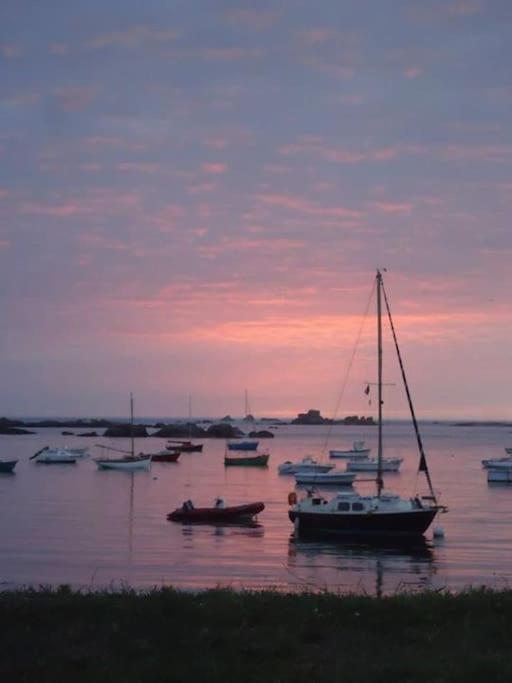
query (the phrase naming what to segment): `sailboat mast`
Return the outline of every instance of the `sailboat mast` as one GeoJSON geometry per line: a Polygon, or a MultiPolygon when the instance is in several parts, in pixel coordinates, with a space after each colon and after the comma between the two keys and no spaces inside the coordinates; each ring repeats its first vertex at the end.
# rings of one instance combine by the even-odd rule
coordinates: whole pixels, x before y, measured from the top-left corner
{"type": "Polygon", "coordinates": [[[248,412],[248,400],[247,389],[245,389],[245,414],[244,419],[247,418],[248,412]]]}
{"type": "Polygon", "coordinates": [[[131,450],[131,456],[134,457],[134,428],[133,405],[133,395],[131,391],[130,394],[130,428],[131,450]]]}
{"type": "Polygon", "coordinates": [[[379,270],[377,270],[376,282],[377,286],[377,327],[378,349],[378,452],[377,475],[376,483],[377,485],[377,495],[380,497],[383,486],[382,471],[383,446],[382,441],[382,354],[382,331],[381,308],[381,298],[382,276],[379,270]]]}

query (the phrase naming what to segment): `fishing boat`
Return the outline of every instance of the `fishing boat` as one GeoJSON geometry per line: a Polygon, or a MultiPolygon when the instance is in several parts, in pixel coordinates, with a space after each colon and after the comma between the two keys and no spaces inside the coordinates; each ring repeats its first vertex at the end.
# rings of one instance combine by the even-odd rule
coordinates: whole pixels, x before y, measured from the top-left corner
{"type": "Polygon", "coordinates": [[[181,453],[180,449],[175,449],[174,451],[166,450],[159,451],[158,453],[151,454],[151,460],[155,462],[177,462],[181,453]]]}
{"type": "Polygon", "coordinates": [[[339,458],[355,460],[360,458],[365,459],[370,455],[371,449],[365,446],[365,441],[354,441],[352,449],[342,450],[338,450],[334,449],[329,451],[329,458],[339,458]]]}
{"type": "Polygon", "coordinates": [[[224,466],[256,466],[263,467],[267,466],[269,458],[269,454],[258,453],[253,455],[240,455],[232,456],[225,453],[224,462],[224,466]]]}
{"type": "Polygon", "coordinates": [[[229,450],[248,451],[256,451],[260,441],[254,440],[241,440],[239,441],[230,441],[227,443],[227,447],[229,450]]]}
{"type": "Polygon", "coordinates": [[[418,426],[384,284],[381,272],[377,270],[375,284],[377,307],[378,447],[376,482],[376,495],[363,496],[355,490],[328,498],[311,489],[300,501],[294,491],[289,494],[289,519],[294,525],[297,534],[314,535],[332,534],[340,537],[389,538],[400,539],[404,537],[423,535],[439,512],[447,510],[438,502],[431,480],[426,456],[418,426]],[[384,301],[416,437],[420,457],[418,471],[425,474],[430,494],[421,497],[417,494],[409,498],[383,491],[383,463],[382,376],[383,367],[382,348],[382,296],[384,301]]]}
{"type": "Polygon", "coordinates": [[[169,439],[166,448],[170,451],[174,451],[178,449],[182,452],[202,452],[203,448],[203,444],[194,443],[191,441],[185,441],[169,439]]]}
{"type": "MultiPolygon", "coordinates": [[[[372,459],[348,461],[346,467],[347,471],[358,472],[379,472],[379,464],[378,459],[374,458],[370,458],[372,459]]],[[[398,472],[403,461],[403,458],[383,458],[380,466],[381,472],[398,472]]]]}
{"type": "Polygon", "coordinates": [[[12,473],[18,461],[19,460],[4,461],[0,460],[0,473],[12,473]]]}
{"type": "Polygon", "coordinates": [[[211,523],[226,523],[240,521],[250,521],[258,514],[264,510],[265,506],[263,502],[257,502],[234,506],[226,506],[222,499],[216,499],[214,507],[195,507],[190,500],[184,502],[183,505],[167,515],[167,519],[171,521],[182,522],[211,523]]]}
{"type": "Polygon", "coordinates": [[[299,462],[286,461],[278,466],[278,474],[317,473],[327,472],[333,469],[333,465],[326,463],[319,463],[311,456],[306,456],[299,462]]]}
{"type": "Polygon", "coordinates": [[[47,446],[38,451],[29,458],[34,461],[39,464],[74,464],[79,456],[63,449],[57,448],[51,448],[47,446]]]}
{"type": "Polygon", "coordinates": [[[337,471],[321,472],[300,472],[295,475],[296,483],[302,485],[316,485],[320,486],[325,485],[332,485],[351,486],[357,476],[353,473],[340,471],[336,470],[337,471]]]}
{"type": "Polygon", "coordinates": [[[141,453],[135,456],[134,449],[133,416],[133,395],[130,393],[130,443],[131,447],[129,451],[117,448],[109,447],[100,444],[96,444],[97,447],[108,451],[113,451],[124,454],[120,457],[115,457],[95,458],[94,460],[98,469],[119,470],[131,471],[136,470],[150,470],[151,464],[152,456],[141,453]]]}

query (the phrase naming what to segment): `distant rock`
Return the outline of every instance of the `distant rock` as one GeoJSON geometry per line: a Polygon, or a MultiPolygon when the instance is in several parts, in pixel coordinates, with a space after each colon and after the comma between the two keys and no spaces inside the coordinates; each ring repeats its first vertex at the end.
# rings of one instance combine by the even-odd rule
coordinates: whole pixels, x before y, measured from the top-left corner
{"type": "Polygon", "coordinates": [[[174,424],[162,425],[158,431],[152,434],[152,436],[163,438],[187,438],[191,437],[196,438],[204,438],[206,433],[204,429],[193,423],[188,424],[174,424]]]}
{"type": "Polygon", "coordinates": [[[145,425],[133,425],[133,427],[129,424],[116,424],[118,425],[113,425],[107,428],[103,435],[104,437],[119,438],[127,438],[131,437],[133,429],[133,437],[138,438],[147,437],[148,435],[145,425]]]}
{"type": "Polygon", "coordinates": [[[251,414],[249,414],[245,416],[244,421],[251,422],[255,422],[255,419],[253,415],[251,414]]]}
{"type": "Polygon", "coordinates": [[[233,420],[233,418],[229,415],[227,415],[221,419],[221,422],[232,422],[233,420]]]}
{"type": "Polygon", "coordinates": [[[82,434],[76,434],[76,436],[83,437],[98,437],[98,435],[96,431],[91,431],[93,432],[80,433],[82,434]]]}
{"type": "Polygon", "coordinates": [[[244,433],[238,428],[226,423],[221,422],[221,423],[214,424],[208,427],[206,431],[206,437],[217,438],[229,439],[234,438],[240,438],[244,436],[244,433]]]}
{"type": "Polygon", "coordinates": [[[258,431],[252,431],[247,435],[251,438],[274,438],[274,434],[272,432],[265,430],[262,430],[258,431]]]}
{"type": "Polygon", "coordinates": [[[67,436],[70,435],[74,435],[74,432],[67,431],[63,431],[62,430],[61,435],[67,436]]]}
{"type": "Polygon", "coordinates": [[[354,415],[348,416],[340,420],[334,420],[322,417],[320,411],[315,409],[311,409],[306,413],[300,413],[297,418],[293,420],[291,424],[308,425],[327,425],[331,424],[338,425],[374,425],[376,424],[372,416],[367,417],[354,415]]]}
{"type": "Polygon", "coordinates": [[[21,428],[13,427],[9,427],[0,425],[0,435],[16,435],[33,434],[36,432],[26,430],[21,428]]]}

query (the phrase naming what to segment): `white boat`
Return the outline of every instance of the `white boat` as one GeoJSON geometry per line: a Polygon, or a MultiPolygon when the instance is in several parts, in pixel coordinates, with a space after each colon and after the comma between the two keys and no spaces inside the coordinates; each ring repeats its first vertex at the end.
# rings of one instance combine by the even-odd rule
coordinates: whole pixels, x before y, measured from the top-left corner
{"type": "Polygon", "coordinates": [[[313,473],[321,473],[328,472],[333,469],[333,465],[321,463],[317,462],[312,456],[307,456],[298,462],[286,461],[278,466],[278,470],[279,474],[313,473]]]}
{"type": "Polygon", "coordinates": [[[95,458],[94,461],[99,469],[122,470],[130,471],[137,470],[149,470],[151,467],[151,462],[152,458],[151,454],[143,454],[135,455],[134,448],[133,421],[133,397],[130,393],[130,434],[131,446],[130,451],[106,446],[98,444],[96,446],[105,450],[118,452],[124,455],[121,457],[115,457],[95,458]]]}
{"type": "Polygon", "coordinates": [[[77,457],[77,458],[81,458],[85,457],[89,455],[89,449],[88,447],[78,448],[70,448],[66,446],[65,445],[62,449],[77,457]]]}
{"type": "Polygon", "coordinates": [[[512,462],[502,462],[500,463],[495,463],[492,467],[488,467],[487,472],[487,482],[512,482],[512,462]]]}
{"type": "Polygon", "coordinates": [[[50,464],[74,464],[79,456],[63,449],[45,447],[33,455],[30,459],[37,463],[50,464]]]}
{"type": "MultiPolygon", "coordinates": [[[[289,519],[294,525],[296,535],[322,536],[326,534],[333,534],[341,537],[394,538],[402,542],[404,537],[422,535],[428,528],[438,513],[447,510],[439,504],[432,483],[407,380],[381,272],[378,270],[376,276],[377,321],[378,435],[378,459],[369,463],[376,462],[376,495],[364,496],[354,491],[346,495],[338,494],[329,498],[310,490],[304,498],[298,500],[295,490],[289,494],[289,519]],[[425,475],[430,495],[405,497],[383,491],[383,459],[382,380],[383,365],[382,358],[382,296],[384,301],[414,428],[420,457],[418,471],[425,475]]],[[[396,459],[400,465],[402,459],[396,459]]]]}
{"type": "MultiPolygon", "coordinates": [[[[378,472],[379,468],[379,464],[377,458],[373,458],[365,460],[348,461],[346,467],[347,471],[356,472],[378,472]]],[[[398,472],[403,460],[402,458],[391,458],[389,459],[383,458],[380,465],[381,472],[398,472]]]]}
{"type": "Polygon", "coordinates": [[[354,460],[355,459],[365,459],[369,456],[371,449],[365,446],[365,441],[354,441],[352,449],[344,450],[330,450],[329,453],[330,458],[341,458],[354,460]]]}
{"type": "Polygon", "coordinates": [[[482,460],[482,466],[486,469],[493,467],[497,465],[499,466],[504,463],[512,463],[512,456],[505,456],[500,458],[486,459],[482,460]]]}
{"type": "Polygon", "coordinates": [[[297,484],[328,485],[343,485],[348,486],[352,485],[356,475],[348,472],[334,471],[328,472],[300,472],[294,475],[297,484]]]}

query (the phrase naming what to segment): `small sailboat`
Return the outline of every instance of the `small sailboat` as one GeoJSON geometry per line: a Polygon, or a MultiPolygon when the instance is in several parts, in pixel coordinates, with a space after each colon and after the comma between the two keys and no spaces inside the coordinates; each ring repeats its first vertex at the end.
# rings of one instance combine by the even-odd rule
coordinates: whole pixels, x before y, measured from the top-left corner
{"type": "Polygon", "coordinates": [[[98,448],[123,453],[123,457],[117,457],[95,458],[94,461],[99,469],[125,470],[130,471],[143,469],[144,470],[149,470],[151,466],[151,462],[152,456],[143,454],[135,455],[134,450],[133,417],[133,395],[130,393],[130,431],[131,447],[130,451],[96,444],[98,448]]]}
{"type": "Polygon", "coordinates": [[[306,456],[299,462],[286,461],[278,466],[278,474],[316,473],[327,472],[333,469],[333,465],[326,463],[320,463],[311,456],[306,456]]]}
{"type": "Polygon", "coordinates": [[[298,500],[296,492],[289,493],[288,501],[290,505],[289,518],[295,527],[296,533],[314,535],[332,534],[342,537],[363,537],[367,539],[387,537],[398,539],[411,536],[421,536],[428,528],[438,513],[446,511],[438,502],[429,473],[426,456],[418,426],[387,297],[381,272],[377,270],[375,286],[377,303],[378,411],[378,451],[375,495],[364,496],[356,491],[341,493],[329,498],[310,490],[305,498],[298,500]],[[383,491],[383,476],[382,368],[382,295],[384,300],[413,424],[420,456],[418,471],[425,474],[430,494],[425,496],[404,497],[383,491]]]}
{"type": "Polygon", "coordinates": [[[369,455],[372,449],[365,447],[365,441],[354,441],[351,449],[342,450],[338,450],[334,449],[329,451],[329,458],[339,458],[355,460],[356,459],[366,459],[369,455]]]}

